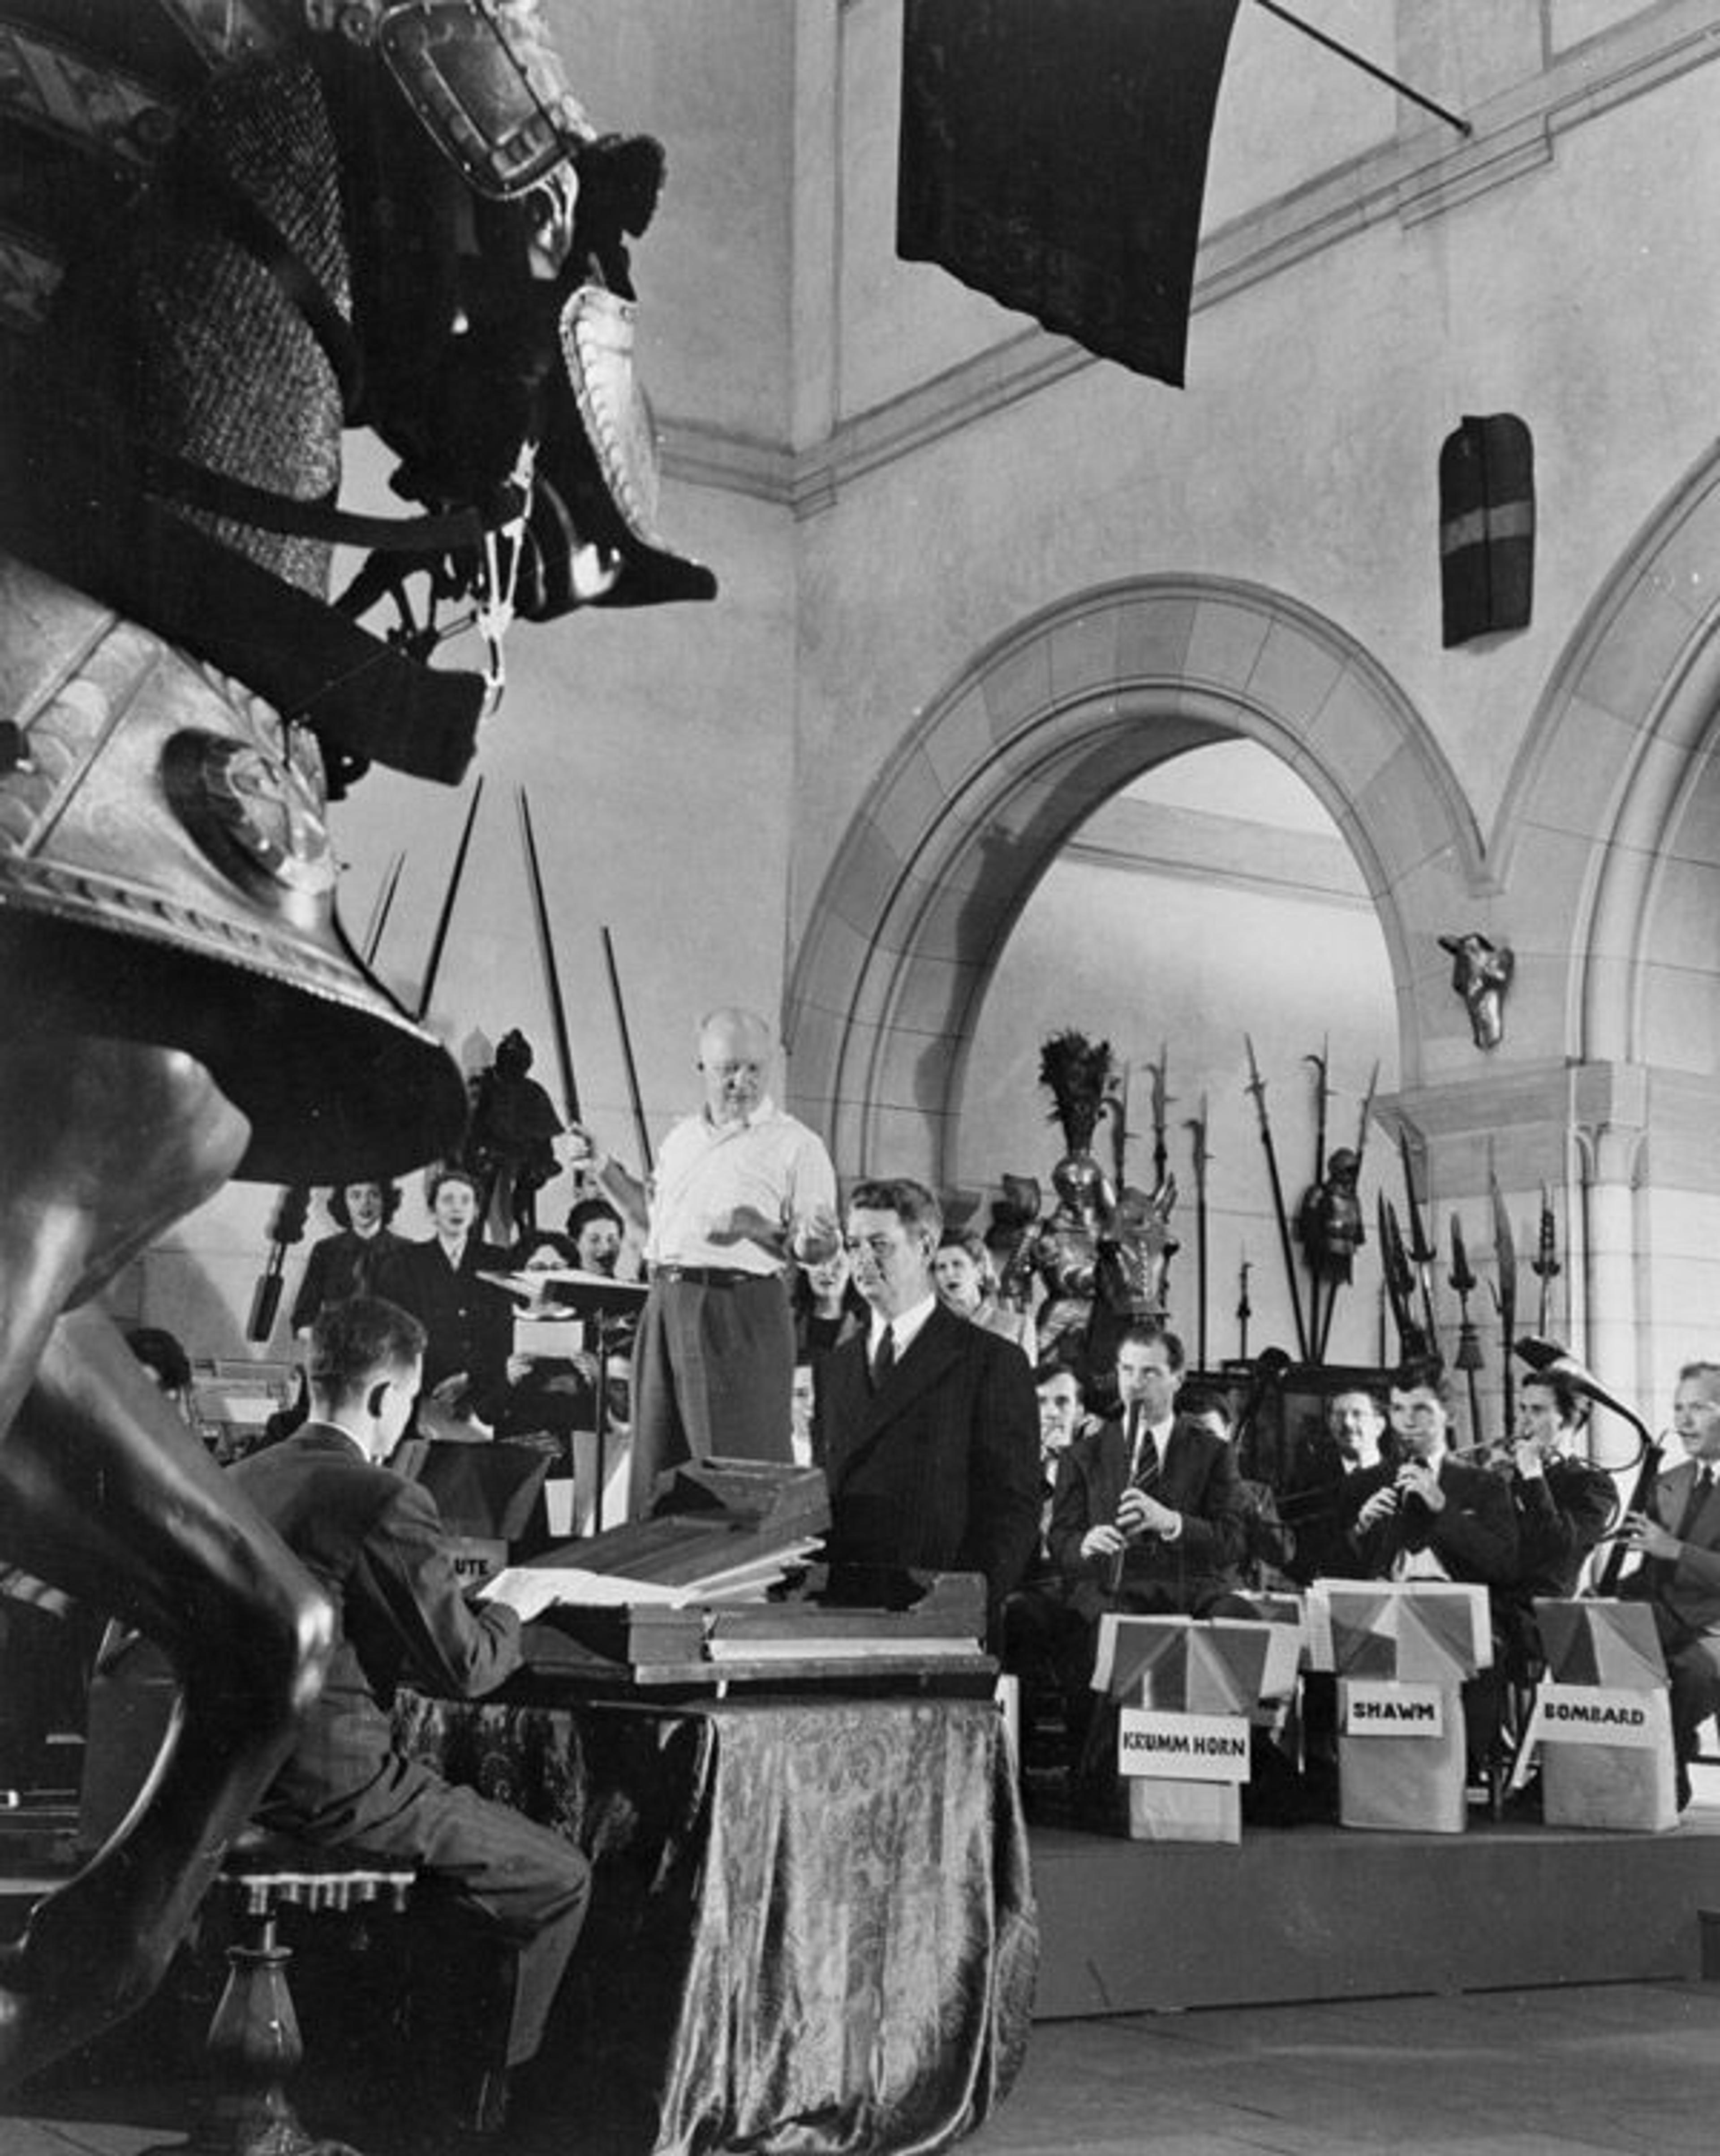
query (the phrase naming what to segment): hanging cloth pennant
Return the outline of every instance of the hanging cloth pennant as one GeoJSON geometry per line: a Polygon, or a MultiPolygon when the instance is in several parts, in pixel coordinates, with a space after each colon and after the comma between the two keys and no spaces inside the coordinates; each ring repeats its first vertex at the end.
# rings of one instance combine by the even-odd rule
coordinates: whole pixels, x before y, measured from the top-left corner
{"type": "Polygon", "coordinates": [[[1465,417],[1441,446],[1439,462],[1443,644],[1448,649],[1486,634],[1526,627],[1531,618],[1535,519],[1532,436],[1526,423],[1512,413],[1465,417]]]}
{"type": "Polygon", "coordinates": [[[1213,119],[1236,0],[906,0],[896,247],[901,259],[927,261],[1098,354],[1175,386],[1183,384],[1190,298],[1213,119]]]}

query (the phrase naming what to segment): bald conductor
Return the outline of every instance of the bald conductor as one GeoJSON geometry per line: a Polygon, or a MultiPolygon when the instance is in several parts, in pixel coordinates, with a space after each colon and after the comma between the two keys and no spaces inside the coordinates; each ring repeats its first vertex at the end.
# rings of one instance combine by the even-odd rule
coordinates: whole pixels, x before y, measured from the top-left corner
{"type": "Polygon", "coordinates": [[[824,1144],[810,1129],[776,1106],[768,1091],[773,1040],[768,1022],[752,1010],[726,1006],[710,1012],[699,1025],[696,1060],[704,1091],[702,1108],[676,1123],[665,1137],[649,1189],[603,1151],[583,1126],[572,1129],[572,1158],[588,1160],[603,1185],[645,1229],[650,1289],[639,1327],[633,1369],[634,1431],[628,1516],[645,1517],[659,1474],[685,1460],[716,1456],[790,1460],[794,1339],[788,1273],[794,1261],[819,1262],[839,1245],[834,1173],[824,1144]]]}

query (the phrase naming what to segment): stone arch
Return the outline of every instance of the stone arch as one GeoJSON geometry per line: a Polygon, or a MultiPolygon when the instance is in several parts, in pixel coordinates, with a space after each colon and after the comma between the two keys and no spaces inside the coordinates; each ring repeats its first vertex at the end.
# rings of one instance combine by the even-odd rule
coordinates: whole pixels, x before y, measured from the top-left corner
{"type": "Polygon", "coordinates": [[[1584,1064],[1656,1061],[1644,1015],[1655,998],[1685,1003],[1699,992],[1706,1009],[1720,1016],[1720,973],[1707,937],[1702,952],[1651,947],[1657,907],[1674,884],[1687,885],[1685,917],[1707,924],[1720,909],[1720,873],[1712,839],[1690,831],[1687,809],[1703,779],[1702,746],[1712,738],[1720,692],[1720,447],[1712,447],[1649,517],[1590,604],[1550,675],[1499,809],[1497,861],[1521,899],[1526,935],[1543,934],[1563,975],[1564,1056],[1584,1064]]]}
{"type": "Polygon", "coordinates": [[[1271,590],[1225,579],[1154,576],[1080,593],[1009,631],[973,660],[923,711],[886,763],[839,848],[814,902],[792,973],[785,1014],[795,1108],[829,1133],[838,1164],[850,1173],[885,1166],[942,1183],[966,1042],[999,948],[1047,865],[1088,813],[1127,782],[1169,756],[1239,735],[1259,741],[1292,766],[1329,809],[1359,865],[1381,923],[1398,991],[1404,1083],[1420,1078],[1416,995],[1449,971],[1431,929],[1454,891],[1470,898],[1486,891],[1484,854],[1472,812],[1450,767],[1409,698],[1362,647],[1327,619],[1271,590]]]}

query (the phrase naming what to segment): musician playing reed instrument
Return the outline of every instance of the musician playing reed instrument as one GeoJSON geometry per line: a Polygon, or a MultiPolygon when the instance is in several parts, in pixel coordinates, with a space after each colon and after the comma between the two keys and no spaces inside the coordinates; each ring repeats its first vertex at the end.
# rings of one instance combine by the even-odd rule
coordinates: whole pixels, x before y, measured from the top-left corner
{"type": "Polygon", "coordinates": [[[1644,1561],[1620,1585],[1620,1594],[1649,1601],[1667,1659],[1680,1810],[1691,1799],[1690,1766],[1697,1753],[1697,1729],[1720,1706],[1720,1361],[1689,1363],[1681,1370],[1674,1401],[1674,1428],[1686,1454],[1685,1460],[1656,1478],[1645,1509],[1627,1513],[1625,1527],[1625,1546],[1644,1561]]]}

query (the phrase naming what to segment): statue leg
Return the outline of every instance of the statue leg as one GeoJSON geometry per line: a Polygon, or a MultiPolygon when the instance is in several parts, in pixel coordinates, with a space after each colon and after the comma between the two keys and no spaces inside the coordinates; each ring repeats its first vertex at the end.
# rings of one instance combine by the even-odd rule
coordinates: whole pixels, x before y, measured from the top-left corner
{"type": "Polygon", "coordinates": [[[31,2071],[141,2001],[161,1975],[231,1835],[244,1823],[290,1743],[295,1717],[321,1682],[332,1628],[326,1601],[270,1528],[253,1513],[133,1360],[112,1321],[95,1307],[61,1312],[89,1295],[139,1247],[226,1178],[246,1142],[245,1127],[198,1065],[176,1053],[103,1041],[0,1051],[0,1275],[8,1286],[0,1339],[0,1506],[6,1556],[77,1597],[132,1622],[167,1650],[182,1680],[182,1707],[140,1805],[94,1861],[37,1910],[24,1938],[0,1964],[0,2082],[31,2071]]]}

